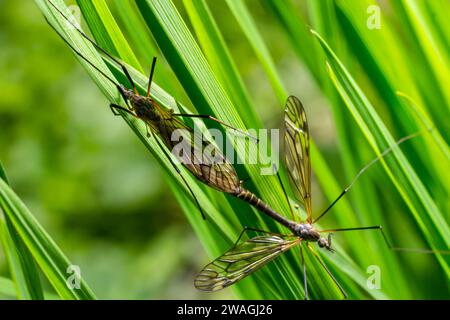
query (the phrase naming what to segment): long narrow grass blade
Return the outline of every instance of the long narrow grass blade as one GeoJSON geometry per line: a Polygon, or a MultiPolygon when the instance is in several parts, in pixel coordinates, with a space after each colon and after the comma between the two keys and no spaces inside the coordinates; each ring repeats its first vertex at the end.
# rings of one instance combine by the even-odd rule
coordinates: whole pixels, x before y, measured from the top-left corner
{"type": "Polygon", "coordinates": [[[68,268],[73,265],[66,257],[61,250],[46,232],[10,187],[0,178],[0,205],[4,213],[10,220],[16,231],[47,278],[61,298],[66,299],[95,299],[95,296],[83,278],[75,280],[79,285],[75,284],[73,288],[69,287],[68,280],[72,274],[68,273],[68,268]]]}
{"type": "MultiPolygon", "coordinates": [[[[17,233],[9,217],[0,215],[0,236],[4,251],[9,267],[10,273],[14,281],[16,292],[16,297],[19,299],[43,300],[43,292],[39,274],[32,256],[27,248],[17,233]]],[[[3,180],[6,184],[8,181],[4,169],[0,161],[0,180],[3,180]]]]}
{"type": "Polygon", "coordinates": [[[267,48],[264,41],[261,36],[251,15],[243,1],[226,0],[228,5],[249,42],[252,46],[255,53],[259,59],[264,69],[268,76],[274,91],[280,104],[283,105],[287,96],[287,92],[277,74],[275,65],[267,48]]]}
{"type": "MultiPolygon", "coordinates": [[[[395,149],[393,153],[395,159],[387,159],[383,161],[383,165],[390,178],[405,201],[432,249],[445,249],[450,247],[450,230],[447,222],[401,150],[395,149]]],[[[330,76],[346,104],[374,151],[378,154],[388,146],[393,145],[395,141],[369,101],[323,38],[313,31],[327,55],[330,76]]],[[[450,276],[449,258],[437,253],[438,259],[444,271],[450,276]]]]}
{"type": "Polygon", "coordinates": [[[223,37],[208,7],[207,3],[203,0],[195,1],[185,0],[184,4],[194,28],[199,42],[207,59],[224,88],[235,106],[239,106],[242,111],[241,116],[244,122],[247,126],[251,124],[260,127],[260,123],[256,117],[255,111],[243,81],[239,73],[223,37]]]}
{"type": "MultiPolygon", "coordinates": [[[[11,299],[16,297],[16,286],[13,280],[7,278],[1,277],[0,278],[0,299],[11,299]]],[[[59,300],[58,296],[52,293],[46,292],[44,292],[44,299],[47,300],[59,300]]]]}

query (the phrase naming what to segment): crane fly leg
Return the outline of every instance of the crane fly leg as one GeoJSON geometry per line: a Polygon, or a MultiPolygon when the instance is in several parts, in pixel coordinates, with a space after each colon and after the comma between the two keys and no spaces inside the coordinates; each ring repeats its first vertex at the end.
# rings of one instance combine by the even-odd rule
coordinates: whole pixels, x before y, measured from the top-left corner
{"type": "Polygon", "coordinates": [[[300,252],[302,265],[304,282],[304,286],[305,300],[309,300],[308,290],[307,279],[306,265],[304,257],[303,250],[302,246],[300,246],[300,252]]]}
{"type": "Polygon", "coordinates": [[[245,225],[239,236],[237,240],[234,244],[233,248],[235,248],[241,239],[243,235],[249,231],[259,232],[260,233],[273,235],[278,236],[285,236],[285,235],[278,233],[271,232],[260,229],[255,228],[246,226],[245,225]]]}
{"type": "Polygon", "coordinates": [[[369,230],[379,230],[388,248],[393,251],[414,252],[418,253],[445,254],[450,254],[450,250],[442,250],[426,249],[414,248],[396,247],[392,246],[386,235],[386,234],[383,229],[383,227],[378,225],[378,226],[357,227],[351,228],[344,228],[324,230],[319,231],[320,233],[333,232],[344,232],[348,231],[369,230]]]}
{"type": "MultiPolygon", "coordinates": [[[[276,165],[274,163],[273,168],[276,173],[277,177],[277,178],[281,187],[286,201],[290,211],[292,221],[295,221],[294,213],[293,212],[286,190],[281,179],[281,177],[278,170],[276,165]]],[[[300,223],[302,222],[300,221],[299,221],[300,223]]]]}
{"type": "Polygon", "coordinates": [[[119,116],[121,114],[116,110],[120,110],[129,114],[135,117],[135,114],[133,113],[129,110],[121,106],[114,104],[110,104],[110,108],[112,112],[115,116],[119,116]]]}
{"type": "Polygon", "coordinates": [[[336,285],[340,291],[343,295],[345,299],[348,298],[348,297],[345,291],[334,276],[333,275],[321,258],[313,249],[308,243],[307,246],[312,254],[313,254],[321,265],[325,270],[330,277],[336,285]]]}

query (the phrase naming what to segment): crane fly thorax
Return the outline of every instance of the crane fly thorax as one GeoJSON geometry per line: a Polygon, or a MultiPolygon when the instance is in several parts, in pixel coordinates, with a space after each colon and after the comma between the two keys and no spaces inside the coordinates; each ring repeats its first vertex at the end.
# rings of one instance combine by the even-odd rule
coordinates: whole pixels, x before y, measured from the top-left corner
{"type": "Polygon", "coordinates": [[[320,235],[311,224],[307,223],[299,223],[294,226],[294,231],[296,235],[307,241],[311,241],[314,242],[319,240],[320,239],[320,235]]]}
{"type": "Polygon", "coordinates": [[[123,87],[119,87],[119,89],[125,99],[128,101],[137,117],[145,121],[149,121],[158,122],[161,118],[159,114],[156,110],[154,106],[154,100],[149,97],[143,96],[136,94],[133,90],[127,89],[123,87]]]}
{"type": "Polygon", "coordinates": [[[334,251],[331,247],[331,234],[328,235],[328,238],[321,237],[320,233],[310,224],[308,223],[298,223],[294,225],[293,230],[296,235],[300,237],[304,240],[310,242],[317,242],[319,246],[333,252],[334,251]]]}
{"type": "Polygon", "coordinates": [[[145,97],[137,95],[134,95],[130,100],[130,102],[135,112],[137,117],[142,119],[145,120],[154,121],[156,122],[160,120],[160,116],[156,111],[153,104],[154,103],[152,99],[150,98],[145,97]]]}

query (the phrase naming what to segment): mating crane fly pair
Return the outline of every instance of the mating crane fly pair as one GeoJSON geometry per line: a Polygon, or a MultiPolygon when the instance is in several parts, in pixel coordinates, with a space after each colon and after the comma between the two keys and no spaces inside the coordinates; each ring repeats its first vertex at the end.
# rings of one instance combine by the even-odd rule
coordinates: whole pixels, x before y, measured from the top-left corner
{"type": "MultiPolygon", "coordinates": [[[[316,230],[313,224],[326,214],[333,205],[345,194],[364,171],[401,143],[418,134],[405,137],[386,150],[361,170],[352,182],[326,210],[316,219],[312,220],[311,192],[310,135],[305,111],[299,99],[292,96],[288,98],[285,111],[285,142],[286,164],[292,186],[307,214],[306,221],[297,221],[290,206],[291,219],[285,218],[251,192],[243,187],[234,168],[220,151],[202,138],[196,140],[194,130],[182,122],[177,118],[186,117],[209,119],[247,135],[249,135],[211,116],[180,113],[162,107],[150,96],[156,58],[153,59],[146,95],[140,95],[136,86],[125,65],[93,41],[58,8],[51,0],[46,1],[88,41],[104,55],[120,66],[130,84],[131,89],[126,88],[101,70],[75,48],[54,28],[59,35],[74,52],[108,80],[115,85],[126,104],[126,108],[116,104],[109,105],[116,116],[125,113],[142,120],[145,124],[148,137],[153,137],[159,147],[179,175],[194,199],[203,217],[205,216],[192,190],[163,144],[171,151],[175,145],[171,138],[174,131],[182,132],[183,138],[181,142],[189,145],[190,154],[175,155],[184,167],[200,181],[209,186],[243,200],[269,216],[290,230],[292,234],[284,235],[245,227],[234,246],[223,255],[206,266],[195,279],[195,286],[202,291],[216,291],[232,285],[263,266],[284,252],[303,242],[318,260],[345,297],[347,296],[344,290],[336,280],[320,257],[312,248],[310,243],[317,242],[319,247],[332,251],[331,242],[331,232],[378,229],[389,247],[396,250],[405,249],[391,247],[381,227],[377,226],[323,230],[316,230]],[[251,230],[264,234],[239,243],[244,233],[251,230]],[[202,152],[206,147],[215,149],[213,158],[202,152]],[[198,146],[193,141],[202,141],[202,146],[198,146]],[[198,159],[199,154],[202,158],[198,159]]],[[[302,247],[300,248],[304,277],[305,298],[308,298],[306,267],[302,247]]],[[[281,183],[286,200],[287,193],[281,183]]]]}

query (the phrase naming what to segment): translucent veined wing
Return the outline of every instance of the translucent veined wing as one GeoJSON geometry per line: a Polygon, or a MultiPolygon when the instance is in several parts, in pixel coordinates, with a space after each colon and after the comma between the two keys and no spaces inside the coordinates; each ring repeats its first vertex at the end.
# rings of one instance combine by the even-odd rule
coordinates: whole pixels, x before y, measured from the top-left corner
{"type": "Polygon", "coordinates": [[[203,291],[218,291],[235,283],[262,267],[267,263],[300,242],[301,238],[294,236],[272,235],[266,235],[264,236],[258,236],[241,243],[231,249],[205,267],[197,276],[194,283],[196,288],[203,291]]]}
{"type": "Polygon", "coordinates": [[[294,96],[290,96],[287,100],[285,108],[285,131],[284,135],[285,147],[285,158],[289,176],[292,185],[299,199],[302,203],[307,214],[307,222],[311,223],[311,175],[310,152],[310,137],[306,114],[302,104],[300,100],[294,96]]]}
{"type": "Polygon", "coordinates": [[[158,124],[157,128],[152,128],[161,138],[172,153],[180,162],[184,166],[197,178],[208,185],[220,191],[230,193],[234,193],[239,189],[240,183],[238,176],[234,168],[218,148],[212,142],[204,141],[204,137],[197,133],[190,127],[186,125],[170,113],[162,110],[161,114],[167,113],[158,124]]]}

